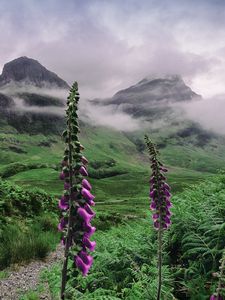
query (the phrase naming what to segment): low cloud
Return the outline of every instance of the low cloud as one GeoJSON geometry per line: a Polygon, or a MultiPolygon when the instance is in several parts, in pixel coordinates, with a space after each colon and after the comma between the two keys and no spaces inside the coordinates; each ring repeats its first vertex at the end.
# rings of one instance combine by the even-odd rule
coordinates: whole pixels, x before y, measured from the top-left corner
{"type": "Polygon", "coordinates": [[[80,115],[82,120],[90,124],[98,126],[104,126],[112,128],[121,131],[133,131],[141,129],[145,124],[144,120],[139,119],[135,119],[130,115],[122,111],[122,109],[114,105],[110,105],[104,106],[93,104],[89,101],[80,101],[80,115]]]}
{"type": "Polygon", "coordinates": [[[65,116],[65,107],[58,107],[53,105],[45,106],[27,105],[23,98],[23,94],[34,94],[42,96],[53,97],[62,102],[63,106],[66,102],[66,100],[68,95],[68,91],[63,89],[55,88],[49,88],[47,87],[43,88],[39,88],[34,86],[23,84],[18,85],[18,84],[11,83],[0,88],[0,92],[10,97],[14,100],[15,105],[12,109],[16,112],[20,113],[33,112],[44,114],[52,114],[61,116],[65,116]]]}
{"type": "Polygon", "coordinates": [[[220,92],[224,91],[225,66],[224,51],[225,47],[224,32],[224,1],[194,1],[142,0],[107,1],[99,0],[73,1],[48,0],[44,1],[26,0],[14,1],[2,0],[0,15],[0,38],[1,42],[0,53],[0,66],[9,61],[19,56],[26,55],[40,61],[44,66],[53,71],[71,84],[75,80],[79,81],[81,95],[85,97],[94,98],[110,97],[116,91],[140,80],[147,75],[155,73],[178,73],[188,80],[197,92],[203,95],[220,88],[220,92]],[[214,82],[218,82],[216,88],[214,82]]]}
{"type": "Polygon", "coordinates": [[[51,114],[61,116],[63,117],[65,114],[65,109],[61,108],[63,107],[49,106],[31,106],[25,105],[24,101],[22,98],[18,97],[13,97],[14,103],[15,101],[15,106],[13,109],[15,112],[25,114],[23,113],[29,112],[43,114],[51,114]]]}
{"type": "Polygon", "coordinates": [[[60,88],[51,88],[47,86],[42,88],[36,87],[35,86],[23,83],[19,84],[18,83],[10,82],[10,83],[0,88],[0,93],[7,94],[5,95],[12,96],[21,93],[31,93],[40,95],[44,95],[61,99],[62,101],[66,103],[66,101],[68,94],[68,90],[60,88]]]}
{"type": "MultiPolygon", "coordinates": [[[[211,130],[219,134],[225,134],[225,120],[224,116],[225,106],[225,94],[221,94],[213,97],[183,102],[178,101],[174,103],[170,103],[166,100],[155,101],[151,101],[151,106],[153,109],[167,107],[171,109],[167,117],[166,115],[158,120],[151,122],[151,129],[158,129],[168,125],[172,120],[176,120],[180,121],[185,120],[190,120],[199,123],[204,129],[211,130]]],[[[112,104],[106,105],[107,99],[103,99],[97,104],[82,97],[79,104],[79,115],[82,120],[94,126],[105,126],[122,131],[134,131],[143,129],[149,127],[150,123],[143,118],[135,118],[123,111],[131,104],[114,105],[112,104]]],[[[65,107],[47,106],[41,107],[32,105],[32,106],[26,105],[22,97],[17,94],[24,93],[32,93],[50,97],[59,98],[65,105],[68,94],[68,91],[60,89],[39,88],[25,85],[19,87],[16,85],[11,85],[0,89],[0,93],[3,93],[13,98],[15,103],[15,107],[14,110],[20,113],[33,112],[45,114],[54,114],[62,117],[65,116],[65,107]]],[[[143,108],[149,109],[149,104],[147,101],[142,104],[143,108]]],[[[161,92],[157,90],[156,96],[159,96],[161,92]]]]}
{"type": "Polygon", "coordinates": [[[225,119],[224,115],[225,107],[225,94],[207,98],[197,101],[184,103],[176,107],[180,109],[184,112],[183,113],[184,118],[197,122],[204,128],[208,130],[214,131],[216,133],[225,135],[225,119]]]}

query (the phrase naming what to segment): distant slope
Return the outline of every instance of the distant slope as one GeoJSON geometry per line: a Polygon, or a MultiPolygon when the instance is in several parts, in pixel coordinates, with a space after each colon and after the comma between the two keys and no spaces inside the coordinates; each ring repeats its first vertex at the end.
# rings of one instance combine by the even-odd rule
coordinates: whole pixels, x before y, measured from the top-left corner
{"type": "Polygon", "coordinates": [[[190,101],[196,98],[201,98],[201,96],[192,91],[191,88],[186,85],[181,77],[177,75],[168,76],[157,78],[150,78],[152,79],[145,78],[136,84],[132,86],[120,91],[115,94],[109,102],[111,104],[121,104],[128,103],[138,105],[136,104],[151,103],[160,104],[160,102],[167,103],[171,103],[183,101],[190,101]]]}
{"type": "Polygon", "coordinates": [[[66,100],[62,95],[66,94],[69,88],[68,84],[56,74],[50,71],[43,66],[36,60],[23,56],[5,64],[2,73],[0,76],[0,124],[7,124],[15,129],[20,133],[38,134],[42,133],[46,135],[51,134],[60,134],[65,124],[63,114],[64,116],[64,108],[66,100]]]}
{"type": "MultiPolygon", "coordinates": [[[[148,193],[149,162],[143,138],[144,134],[148,133],[153,140],[158,145],[163,161],[169,168],[169,178],[174,189],[181,190],[189,184],[215,173],[218,169],[223,168],[225,157],[225,138],[207,131],[197,124],[186,120],[174,120],[173,105],[186,101],[203,101],[200,96],[192,91],[179,76],[167,76],[162,78],[144,79],[131,87],[118,92],[111,98],[104,101],[100,100],[92,101],[93,105],[104,106],[113,106],[120,111],[124,111],[134,117],[145,122],[145,128],[130,132],[119,131],[101,126],[97,126],[80,121],[81,129],[81,141],[86,147],[85,154],[90,161],[89,166],[90,177],[95,186],[100,202],[112,199],[122,201],[128,201],[132,198],[136,201],[145,198],[148,193]],[[156,129],[152,126],[155,120],[167,121],[156,129]]],[[[26,187],[39,186],[50,192],[58,195],[62,189],[62,185],[58,178],[64,145],[60,135],[65,125],[64,115],[66,96],[55,96],[55,94],[47,93],[44,87],[37,90],[37,86],[47,80],[49,84],[54,81],[58,82],[58,91],[68,92],[59,87],[63,83],[50,73],[45,73],[46,77],[40,77],[38,71],[36,75],[36,67],[26,75],[11,71],[7,73],[7,67],[1,78],[2,82],[6,82],[8,77],[32,89],[21,90],[20,88],[8,89],[3,85],[0,90],[0,175],[26,187]],[[29,84],[33,81],[34,86],[29,84]]]]}
{"type": "Polygon", "coordinates": [[[119,91],[111,98],[105,100],[95,99],[92,103],[96,105],[112,105],[136,118],[143,118],[144,120],[151,121],[158,119],[166,119],[170,120],[174,118],[173,109],[173,104],[177,103],[194,101],[201,100],[201,96],[192,91],[191,88],[186,85],[181,77],[177,75],[173,75],[169,76],[165,76],[160,78],[145,78],[136,84],[123,90],[119,91]]]}

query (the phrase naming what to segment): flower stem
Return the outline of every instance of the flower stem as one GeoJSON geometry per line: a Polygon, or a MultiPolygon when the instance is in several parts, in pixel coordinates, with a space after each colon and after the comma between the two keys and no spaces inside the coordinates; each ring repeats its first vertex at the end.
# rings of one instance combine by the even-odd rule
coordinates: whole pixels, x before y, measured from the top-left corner
{"type": "Polygon", "coordinates": [[[71,211],[72,205],[72,195],[73,179],[72,150],[71,141],[72,143],[71,134],[71,121],[69,118],[68,123],[68,134],[69,154],[69,178],[70,184],[69,203],[69,213],[68,226],[66,239],[65,244],[64,260],[63,265],[62,272],[61,291],[61,299],[63,300],[65,299],[65,295],[64,295],[66,287],[67,279],[68,260],[70,244],[71,242],[71,236],[72,230],[71,232],[72,219],[72,215],[71,211]]]}
{"type": "Polygon", "coordinates": [[[158,287],[157,296],[157,300],[159,300],[161,299],[161,295],[162,279],[162,237],[163,231],[162,233],[161,223],[160,226],[158,233],[158,287]]]}
{"type": "Polygon", "coordinates": [[[221,268],[220,273],[219,282],[217,292],[217,299],[219,300],[219,296],[222,289],[222,282],[224,278],[225,261],[225,251],[222,256],[221,268]]]}

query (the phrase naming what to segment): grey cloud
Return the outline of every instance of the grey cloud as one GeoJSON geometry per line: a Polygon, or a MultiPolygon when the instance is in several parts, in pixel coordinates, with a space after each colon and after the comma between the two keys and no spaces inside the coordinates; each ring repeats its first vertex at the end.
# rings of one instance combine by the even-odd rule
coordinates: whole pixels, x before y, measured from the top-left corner
{"type": "Polygon", "coordinates": [[[34,1],[19,0],[11,1],[2,0],[2,7],[0,13],[0,38],[1,42],[0,55],[0,65],[18,56],[25,55],[37,59],[48,68],[55,72],[71,84],[75,80],[79,80],[81,95],[86,98],[112,96],[113,93],[138,81],[147,75],[157,73],[179,73],[195,87],[199,84],[200,88],[197,92],[203,93],[206,81],[205,74],[209,74],[218,81],[222,82],[221,76],[225,74],[225,61],[221,60],[223,70],[217,71],[218,62],[224,54],[217,52],[217,48],[222,49],[225,45],[223,29],[225,25],[224,1],[165,1],[140,1],[136,0],[122,1],[105,1],[101,0],[74,1],[70,0],[62,2],[58,0],[34,1]]]}
{"type": "Polygon", "coordinates": [[[225,120],[224,116],[225,106],[225,94],[219,95],[209,98],[203,99],[202,100],[189,103],[182,104],[177,106],[178,109],[183,112],[183,116],[202,125],[205,129],[211,130],[219,134],[225,135],[225,120]]]}
{"type": "Polygon", "coordinates": [[[123,112],[121,108],[116,107],[112,105],[103,106],[95,105],[88,101],[80,102],[81,119],[93,125],[109,127],[121,131],[126,131],[126,132],[138,130],[142,128],[146,125],[144,121],[139,119],[135,119],[127,113],[123,112]]]}

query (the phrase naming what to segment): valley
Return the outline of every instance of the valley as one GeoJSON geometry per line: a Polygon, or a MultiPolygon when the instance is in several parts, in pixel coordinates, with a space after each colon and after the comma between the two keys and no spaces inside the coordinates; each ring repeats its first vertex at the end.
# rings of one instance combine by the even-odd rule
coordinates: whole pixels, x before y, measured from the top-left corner
{"type": "MultiPolygon", "coordinates": [[[[165,293],[171,300],[173,289],[178,288],[174,293],[178,299],[192,299],[195,288],[188,286],[189,278],[185,272],[192,272],[193,264],[188,265],[186,258],[191,259],[191,247],[185,239],[185,233],[205,234],[200,227],[207,224],[207,216],[211,216],[212,238],[218,239],[218,245],[222,245],[221,236],[214,231],[214,216],[218,221],[216,226],[222,226],[225,160],[225,136],[206,129],[197,121],[186,118],[181,103],[186,102],[204,101],[201,96],[192,91],[184,82],[181,77],[172,75],[161,78],[147,78],[107,99],[81,100],[80,111],[80,139],[85,148],[84,152],[89,161],[88,167],[89,177],[96,199],[95,211],[97,215],[94,223],[97,228],[96,238],[99,244],[96,251],[97,262],[89,279],[81,279],[75,290],[78,295],[89,296],[112,294],[117,299],[146,299],[146,291],[142,293],[139,284],[147,285],[150,290],[155,291],[155,283],[150,274],[156,275],[155,261],[156,245],[156,234],[147,224],[151,223],[149,209],[149,188],[150,166],[143,135],[147,133],[159,150],[162,162],[168,169],[167,181],[171,187],[174,201],[174,223],[171,230],[166,237],[166,257],[165,276],[171,284],[165,284],[165,293]],[[104,124],[101,118],[104,112],[112,117],[113,122],[104,124]],[[122,122],[119,128],[112,123],[120,124],[121,116],[129,120],[124,129],[122,122]],[[217,208],[212,213],[207,210],[212,198],[217,208]],[[109,232],[108,245],[103,245],[109,232]],[[97,280],[99,269],[101,282],[97,280]],[[112,274],[107,278],[108,268],[112,274]],[[172,277],[172,268],[177,270],[172,277]],[[208,212],[201,215],[201,209],[208,212]],[[122,243],[124,232],[127,236],[122,243]],[[113,257],[109,257],[113,248],[113,257]],[[121,261],[121,252],[125,259],[121,261]],[[187,231],[190,223],[191,232],[187,231]],[[149,237],[145,237],[146,229],[149,237]],[[187,222],[182,224],[182,218],[187,222]],[[136,238],[134,244],[130,243],[136,238]],[[88,285],[88,280],[93,284],[88,285]],[[125,270],[123,274],[122,264],[125,270]],[[191,202],[188,207],[189,198],[191,202]],[[183,213],[186,209],[187,215],[183,213]]],[[[64,143],[61,136],[65,123],[66,94],[68,90],[67,83],[32,59],[23,57],[8,63],[0,78],[0,159],[1,195],[0,206],[1,214],[0,223],[4,229],[0,234],[0,253],[2,257],[0,266],[2,270],[16,263],[28,262],[34,259],[43,259],[49,252],[54,250],[59,241],[59,235],[56,228],[59,216],[58,201],[63,191],[63,185],[59,178],[64,148],[64,143]],[[24,247],[31,251],[20,251],[24,247]],[[14,242],[21,239],[21,243],[14,242]]],[[[52,295],[57,298],[58,284],[47,270],[42,279],[49,284],[52,295]]],[[[210,275],[204,273],[204,264],[208,263],[207,251],[206,258],[196,277],[196,283],[202,278],[206,281],[210,275]]],[[[56,264],[52,267],[58,282],[60,277],[60,267],[56,264]]],[[[201,294],[208,294],[209,290],[201,285],[201,294]]],[[[209,243],[209,248],[214,251],[214,246],[209,243]]],[[[218,267],[218,260],[212,267],[218,267]]],[[[196,250],[199,245],[196,241],[196,250]]],[[[222,247],[217,246],[220,252],[222,247]]]]}

